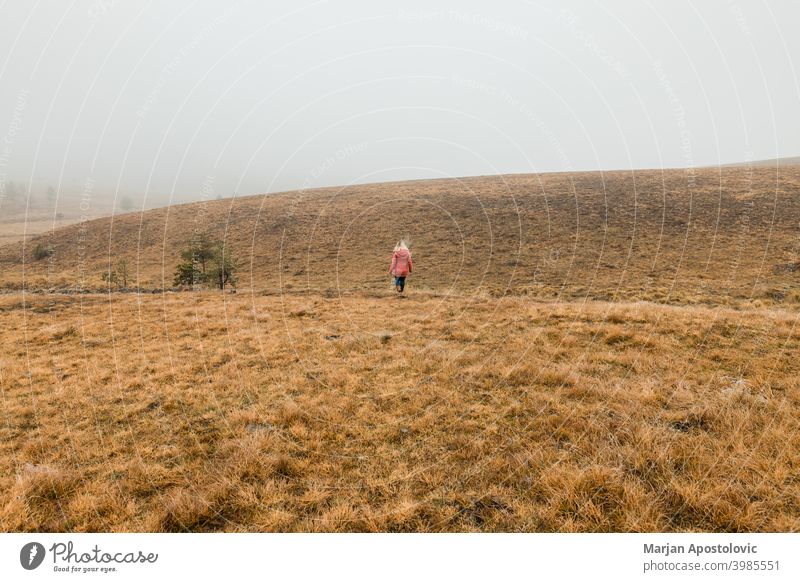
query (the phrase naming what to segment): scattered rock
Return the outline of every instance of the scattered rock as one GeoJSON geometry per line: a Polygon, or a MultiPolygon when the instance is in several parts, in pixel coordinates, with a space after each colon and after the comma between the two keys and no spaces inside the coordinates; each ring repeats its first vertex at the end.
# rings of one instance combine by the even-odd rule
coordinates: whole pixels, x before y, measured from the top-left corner
{"type": "Polygon", "coordinates": [[[690,413],[686,418],[675,420],[669,423],[669,427],[680,432],[689,432],[696,429],[699,430],[710,430],[711,424],[705,414],[700,414],[690,413]]]}
{"type": "Polygon", "coordinates": [[[767,398],[762,394],[754,394],[752,388],[748,382],[748,381],[742,378],[735,378],[728,387],[722,389],[721,393],[730,398],[744,398],[753,401],[753,400],[759,404],[764,404],[767,402],[767,398]]]}
{"type": "Polygon", "coordinates": [[[18,478],[23,478],[28,476],[41,475],[54,475],[58,473],[58,469],[52,465],[48,464],[44,464],[24,463],[20,469],[18,474],[18,478]]]}
{"type": "Polygon", "coordinates": [[[793,273],[800,270],[800,263],[794,262],[792,263],[777,264],[773,266],[773,274],[788,273],[793,273]]]}
{"type": "Polygon", "coordinates": [[[255,423],[249,423],[245,426],[245,430],[249,433],[256,433],[270,431],[275,429],[275,426],[269,423],[253,422],[255,423]]]}
{"type": "Polygon", "coordinates": [[[728,387],[721,390],[722,393],[729,396],[734,396],[738,395],[749,394],[749,386],[747,380],[740,378],[735,378],[728,387]]]}
{"type": "Polygon", "coordinates": [[[457,503],[459,510],[477,525],[481,525],[491,518],[492,515],[497,512],[509,514],[513,512],[510,506],[497,497],[489,495],[475,500],[470,503],[457,503]]]}

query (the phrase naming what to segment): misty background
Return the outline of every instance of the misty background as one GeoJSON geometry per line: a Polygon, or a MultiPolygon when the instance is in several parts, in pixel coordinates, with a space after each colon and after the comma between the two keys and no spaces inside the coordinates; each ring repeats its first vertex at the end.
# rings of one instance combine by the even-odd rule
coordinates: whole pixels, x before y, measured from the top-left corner
{"type": "Polygon", "coordinates": [[[227,2],[11,1],[0,7],[0,212],[26,193],[39,200],[82,194],[93,206],[132,209],[175,202],[354,183],[506,173],[701,166],[800,155],[800,87],[795,65],[800,55],[800,40],[794,30],[800,20],[800,7],[796,1],[625,1],[377,2],[355,1],[227,2]]]}

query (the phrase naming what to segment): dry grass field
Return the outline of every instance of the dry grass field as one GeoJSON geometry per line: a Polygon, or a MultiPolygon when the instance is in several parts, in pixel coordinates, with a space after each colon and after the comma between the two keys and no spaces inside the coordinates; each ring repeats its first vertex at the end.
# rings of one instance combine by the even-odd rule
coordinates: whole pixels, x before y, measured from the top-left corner
{"type": "Polygon", "coordinates": [[[98,220],[61,229],[39,241],[56,249],[51,258],[35,262],[17,243],[0,247],[0,399],[0,530],[22,531],[800,531],[800,350],[797,233],[800,222],[800,169],[726,168],[687,174],[681,171],[494,177],[371,185],[201,203],[98,220]],[[169,291],[179,249],[198,230],[222,238],[244,262],[238,293],[169,291]],[[392,244],[402,234],[412,238],[415,264],[405,299],[394,297],[385,273],[392,244]],[[143,293],[102,293],[101,272],[124,257],[143,293]]]}
{"type": "Polygon", "coordinates": [[[783,168],[728,168],[695,170],[692,176],[681,170],[500,176],[353,186],[189,204],[85,222],[29,240],[24,252],[21,243],[0,247],[0,289],[102,289],[102,272],[125,258],[139,288],[154,289],[171,286],[179,252],[193,233],[205,233],[222,240],[246,265],[239,287],[263,291],[304,291],[334,294],[342,290],[372,290],[386,284],[387,255],[401,233],[411,237],[419,269],[413,280],[417,289],[572,300],[640,300],[676,304],[774,305],[796,302],[799,254],[798,235],[800,220],[800,165],[783,168]],[[36,261],[31,254],[37,244],[52,245],[55,254],[49,259],[36,261]]]}
{"type": "Polygon", "coordinates": [[[418,294],[404,300],[389,296],[260,296],[203,293],[154,296],[3,297],[3,336],[0,524],[3,530],[136,531],[645,531],[657,530],[744,531],[800,530],[800,392],[796,314],[779,310],[740,311],[646,304],[534,302],[529,299],[460,298],[418,294]]]}

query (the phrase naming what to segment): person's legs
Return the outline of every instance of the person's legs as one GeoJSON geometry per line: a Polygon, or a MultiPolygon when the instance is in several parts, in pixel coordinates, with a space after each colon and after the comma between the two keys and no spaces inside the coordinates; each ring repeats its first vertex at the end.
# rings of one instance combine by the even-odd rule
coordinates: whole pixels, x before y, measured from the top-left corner
{"type": "Polygon", "coordinates": [[[399,277],[397,278],[399,290],[400,294],[404,291],[405,277],[399,277]]]}

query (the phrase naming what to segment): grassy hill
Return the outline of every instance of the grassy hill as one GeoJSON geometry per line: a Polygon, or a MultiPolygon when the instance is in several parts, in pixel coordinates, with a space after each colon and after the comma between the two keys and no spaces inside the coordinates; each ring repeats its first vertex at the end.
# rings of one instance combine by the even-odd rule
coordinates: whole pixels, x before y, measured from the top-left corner
{"type": "Polygon", "coordinates": [[[723,170],[522,175],[365,185],[185,205],[75,224],[41,239],[0,247],[0,345],[0,530],[18,531],[800,531],[800,376],[797,281],[800,168],[723,170]],[[101,273],[122,258],[142,289],[169,288],[181,248],[197,231],[223,239],[244,263],[239,293],[21,293],[19,289],[101,289],[101,273]],[[393,297],[386,272],[391,248],[400,235],[412,238],[416,267],[405,298],[393,297]],[[52,257],[33,260],[34,244],[53,245],[52,257]]]}
{"type": "Polygon", "coordinates": [[[744,167],[748,166],[753,167],[772,167],[773,169],[777,167],[787,167],[800,165],[800,156],[795,156],[793,157],[786,157],[769,159],[757,160],[749,162],[740,162],[722,165],[726,167],[744,167]]]}
{"type": "Polygon", "coordinates": [[[205,232],[224,241],[244,264],[239,286],[259,291],[293,291],[328,292],[383,290],[389,283],[385,272],[391,250],[399,236],[410,236],[417,269],[410,288],[442,292],[504,294],[571,299],[639,299],[675,303],[760,301],[770,303],[796,300],[799,219],[800,214],[800,168],[725,168],[684,170],[499,176],[376,184],[285,193],[182,205],[90,221],[64,228],[26,242],[0,247],[0,285],[12,288],[102,288],[101,272],[124,257],[139,287],[147,288],[170,287],[180,250],[194,232],[205,232]],[[37,244],[52,244],[55,255],[36,262],[31,253],[37,244]]]}

